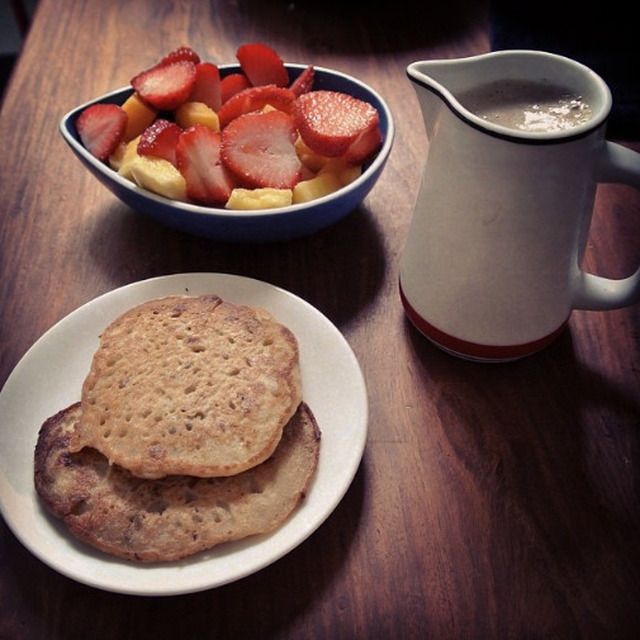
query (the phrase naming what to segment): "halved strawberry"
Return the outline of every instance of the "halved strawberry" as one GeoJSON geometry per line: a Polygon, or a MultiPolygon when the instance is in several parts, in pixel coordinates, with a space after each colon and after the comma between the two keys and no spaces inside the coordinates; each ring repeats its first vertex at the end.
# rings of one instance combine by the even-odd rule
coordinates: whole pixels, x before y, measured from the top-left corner
{"type": "Polygon", "coordinates": [[[258,86],[272,84],[281,87],[285,87],[289,85],[289,75],[280,56],[270,47],[262,43],[252,43],[239,46],[236,55],[243,71],[250,81],[253,86],[258,86]]]}
{"type": "Polygon", "coordinates": [[[347,147],[346,151],[340,156],[345,162],[355,165],[360,165],[370,159],[372,155],[378,151],[382,144],[382,135],[379,126],[375,126],[367,129],[347,147]]]}
{"type": "Polygon", "coordinates": [[[243,90],[229,98],[221,107],[218,113],[221,129],[237,117],[246,113],[259,110],[268,105],[289,114],[293,113],[296,98],[292,91],[288,88],[271,85],[264,85],[243,90]]]}
{"type": "Polygon", "coordinates": [[[202,102],[217,112],[221,105],[221,85],[219,69],[215,64],[207,62],[202,62],[195,65],[196,75],[194,86],[188,99],[189,101],[202,102]]]}
{"type": "Polygon", "coordinates": [[[380,139],[368,132],[379,128],[379,116],[377,111],[371,104],[344,93],[324,90],[318,90],[300,95],[296,101],[294,119],[303,140],[313,151],[322,155],[334,157],[342,155],[357,140],[360,145],[357,155],[374,153],[379,145],[380,139]],[[371,148],[365,149],[367,140],[371,148]]]}
{"type": "Polygon", "coordinates": [[[229,98],[243,90],[252,87],[247,77],[242,73],[233,73],[226,76],[221,79],[221,100],[224,104],[229,98]]]}
{"type": "Polygon", "coordinates": [[[162,58],[159,64],[164,65],[183,60],[187,60],[197,65],[200,61],[200,57],[191,47],[185,46],[180,46],[172,51],[162,58]]]}
{"type": "Polygon", "coordinates": [[[131,80],[131,84],[143,100],[153,107],[159,110],[173,110],[182,104],[189,96],[195,83],[196,75],[196,68],[193,62],[186,60],[178,60],[178,61],[166,64],[161,63],[140,73],[131,80]]]}
{"type": "Polygon", "coordinates": [[[176,148],[182,129],[175,123],[165,119],[159,118],[143,131],[137,146],[137,151],[139,155],[151,156],[165,159],[177,167],[176,154],[176,148]]]}
{"type": "Polygon", "coordinates": [[[302,165],[296,153],[294,145],[297,138],[297,132],[292,118],[284,112],[272,110],[271,111],[247,113],[235,119],[222,131],[221,154],[222,160],[238,179],[241,185],[251,188],[269,187],[278,188],[291,188],[300,180],[302,165]]]}
{"type": "Polygon", "coordinates": [[[176,150],[177,165],[186,182],[187,197],[194,202],[208,206],[224,206],[230,195],[235,183],[231,174],[221,162],[220,153],[220,134],[202,125],[198,124],[180,134],[176,150]]]}
{"type": "Polygon", "coordinates": [[[309,66],[303,70],[297,78],[291,83],[290,88],[296,97],[297,97],[312,90],[315,77],[315,70],[313,66],[309,66]]]}
{"type": "Polygon", "coordinates": [[[127,123],[127,114],[119,105],[103,103],[92,105],[83,110],[76,121],[76,130],[85,148],[98,159],[104,161],[114,152],[123,138],[127,123]]]}

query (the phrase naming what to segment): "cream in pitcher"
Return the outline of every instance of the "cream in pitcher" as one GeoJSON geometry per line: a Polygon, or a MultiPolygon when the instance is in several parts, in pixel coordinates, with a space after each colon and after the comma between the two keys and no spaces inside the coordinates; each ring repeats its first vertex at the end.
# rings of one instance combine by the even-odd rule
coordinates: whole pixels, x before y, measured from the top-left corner
{"type": "Polygon", "coordinates": [[[492,361],[517,359],[545,347],[563,330],[573,309],[607,310],[632,304],[640,300],[640,271],[618,281],[583,272],[581,266],[598,182],[618,182],[640,187],[640,155],[604,138],[606,120],[611,107],[611,95],[604,81],[586,67],[565,57],[537,51],[501,51],[463,59],[415,62],[406,69],[422,108],[429,144],[424,170],[400,265],[400,294],[408,317],[419,330],[440,347],[462,357],[492,361]]]}
{"type": "Polygon", "coordinates": [[[565,130],[588,122],[592,116],[591,106],[579,95],[575,94],[569,89],[559,85],[525,80],[506,79],[480,85],[460,94],[458,99],[462,106],[483,119],[510,128],[526,131],[552,132],[565,130]]]}

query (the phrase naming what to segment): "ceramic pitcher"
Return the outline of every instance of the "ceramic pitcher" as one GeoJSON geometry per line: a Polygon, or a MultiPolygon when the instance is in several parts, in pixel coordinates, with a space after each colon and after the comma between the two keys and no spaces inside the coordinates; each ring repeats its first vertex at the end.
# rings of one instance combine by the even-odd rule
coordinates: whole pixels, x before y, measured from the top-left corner
{"type": "Polygon", "coordinates": [[[640,187],[640,155],[605,139],[605,129],[612,98],[606,83],[589,68],[565,57],[538,51],[502,51],[461,59],[414,62],[406,69],[422,109],[428,140],[427,156],[410,227],[400,263],[400,294],[406,313],[415,326],[439,347],[465,358],[494,361],[524,357],[548,345],[565,327],[573,309],[607,310],[632,304],[640,300],[640,271],[616,281],[581,270],[598,182],[618,182],[640,187]],[[469,111],[460,100],[472,88],[501,79],[525,79],[562,85],[591,105],[591,114],[586,122],[562,131],[522,131],[491,122],[469,111]]]}

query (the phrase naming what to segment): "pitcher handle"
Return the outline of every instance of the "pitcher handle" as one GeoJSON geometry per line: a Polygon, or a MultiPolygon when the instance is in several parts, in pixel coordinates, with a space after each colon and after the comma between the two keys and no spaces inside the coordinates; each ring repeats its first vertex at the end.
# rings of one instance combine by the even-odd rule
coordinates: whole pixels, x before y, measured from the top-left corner
{"type": "MultiPolygon", "coordinates": [[[[611,279],[587,273],[581,273],[573,304],[574,309],[601,310],[607,310],[625,307],[640,301],[640,266],[633,275],[620,279],[611,279]]],[[[600,182],[618,183],[628,185],[640,189],[640,154],[614,142],[606,141],[602,158],[599,168],[598,177],[600,182]]]]}

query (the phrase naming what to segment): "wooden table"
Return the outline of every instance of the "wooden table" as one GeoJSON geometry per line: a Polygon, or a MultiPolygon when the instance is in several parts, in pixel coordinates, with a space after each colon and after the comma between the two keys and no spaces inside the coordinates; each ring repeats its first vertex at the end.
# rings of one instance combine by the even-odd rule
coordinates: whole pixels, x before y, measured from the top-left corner
{"type": "MultiPolygon", "coordinates": [[[[426,140],[415,95],[405,75],[405,65],[417,59],[475,54],[489,49],[484,3],[446,2],[438,12],[428,3],[365,3],[252,0],[233,2],[125,2],[41,0],[0,117],[0,311],[0,385],[29,348],[54,323],[96,296],[135,281],[171,273],[205,271],[246,275],[283,287],[310,302],[338,326],[357,355],[367,383],[370,407],[368,440],[362,464],[345,498],[321,527],[289,555],[255,574],[217,589],[171,597],[136,597],[101,591],[63,577],[32,556],[2,522],[0,526],[0,639],[268,638],[360,639],[564,639],[629,640],[640,637],[640,308],[606,312],[575,312],[567,331],[546,351],[515,363],[489,366],[457,360],[431,346],[406,323],[397,292],[398,265],[425,156],[426,140]],[[73,106],[126,83],[138,71],[175,46],[188,43],[214,63],[232,62],[238,44],[251,41],[267,41],[288,61],[309,62],[342,70],[370,83],[388,100],[398,126],[395,146],[384,174],[361,208],[337,225],[302,240],[248,248],[196,238],[158,225],[122,205],[79,165],[57,132],[58,119],[73,106]]],[[[640,246],[640,196],[626,187],[601,187],[585,267],[614,278],[636,267],[640,246]]]]}

